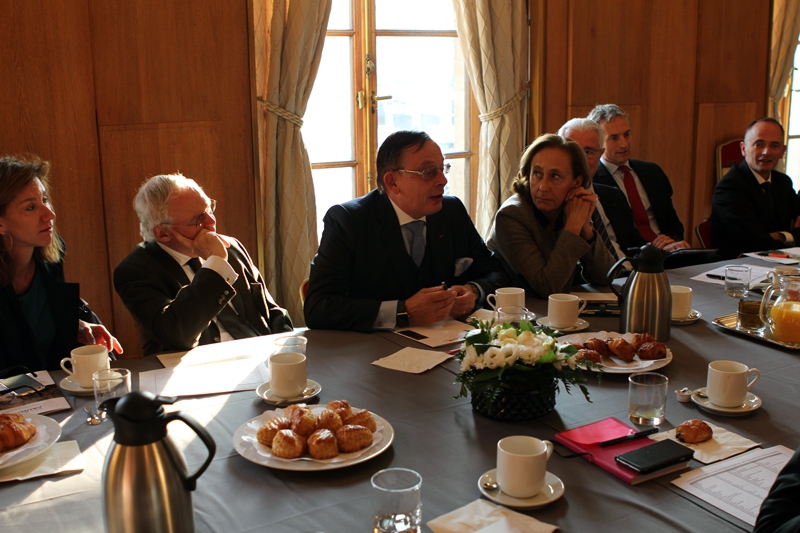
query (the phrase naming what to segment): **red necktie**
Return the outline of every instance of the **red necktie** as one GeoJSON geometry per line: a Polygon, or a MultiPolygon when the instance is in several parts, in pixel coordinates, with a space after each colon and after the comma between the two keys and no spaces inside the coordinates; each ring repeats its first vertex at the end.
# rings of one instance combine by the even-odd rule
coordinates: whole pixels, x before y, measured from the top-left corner
{"type": "Polygon", "coordinates": [[[653,242],[657,236],[650,225],[649,219],[641,199],[635,183],[634,178],[627,166],[623,165],[619,167],[622,171],[624,175],[624,184],[630,205],[633,212],[636,225],[642,237],[649,242],[653,242]]]}

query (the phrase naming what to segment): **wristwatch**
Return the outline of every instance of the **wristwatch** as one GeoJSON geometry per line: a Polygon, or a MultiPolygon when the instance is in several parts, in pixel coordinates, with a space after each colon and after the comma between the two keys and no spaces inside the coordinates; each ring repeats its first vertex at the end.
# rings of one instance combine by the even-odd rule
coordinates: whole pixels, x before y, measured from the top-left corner
{"type": "Polygon", "coordinates": [[[475,282],[469,282],[465,285],[471,289],[475,296],[475,301],[476,305],[480,300],[481,296],[481,292],[479,287],[478,286],[475,282]]]}
{"type": "Polygon", "coordinates": [[[398,300],[397,306],[396,323],[396,327],[409,327],[410,323],[408,314],[406,310],[405,300],[398,300]]]}

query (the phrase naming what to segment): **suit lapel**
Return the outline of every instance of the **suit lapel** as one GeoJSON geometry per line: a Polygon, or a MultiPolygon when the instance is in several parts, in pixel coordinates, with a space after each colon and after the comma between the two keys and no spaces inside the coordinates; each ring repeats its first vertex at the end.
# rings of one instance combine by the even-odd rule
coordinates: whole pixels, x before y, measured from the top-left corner
{"type": "Polygon", "coordinates": [[[246,313],[243,294],[249,290],[249,284],[251,280],[247,278],[247,274],[243,260],[233,244],[229,250],[229,263],[238,275],[238,277],[234,284],[236,294],[231,302],[238,315],[245,320],[246,313]]]}
{"type": "Polygon", "coordinates": [[[166,252],[154,241],[149,241],[144,244],[144,249],[164,268],[170,273],[171,277],[175,278],[181,285],[188,285],[189,281],[188,277],[180,264],[170,255],[166,252]]]}

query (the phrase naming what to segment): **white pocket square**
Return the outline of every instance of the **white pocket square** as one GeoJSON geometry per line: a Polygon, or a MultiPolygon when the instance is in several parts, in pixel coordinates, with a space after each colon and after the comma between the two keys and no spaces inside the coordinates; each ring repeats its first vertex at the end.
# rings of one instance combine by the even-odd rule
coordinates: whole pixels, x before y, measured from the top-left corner
{"type": "Polygon", "coordinates": [[[469,257],[464,257],[456,260],[455,263],[455,270],[454,274],[456,278],[460,276],[473,264],[473,259],[469,257]]]}

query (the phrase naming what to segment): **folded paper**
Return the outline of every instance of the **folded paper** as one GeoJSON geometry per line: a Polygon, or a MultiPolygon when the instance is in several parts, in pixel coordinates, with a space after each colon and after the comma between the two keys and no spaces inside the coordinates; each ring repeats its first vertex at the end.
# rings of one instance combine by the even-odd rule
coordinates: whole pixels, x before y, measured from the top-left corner
{"type": "Polygon", "coordinates": [[[386,368],[411,373],[421,373],[434,367],[450,358],[451,356],[443,352],[411,348],[405,348],[393,354],[375,361],[372,364],[386,368]]]}

